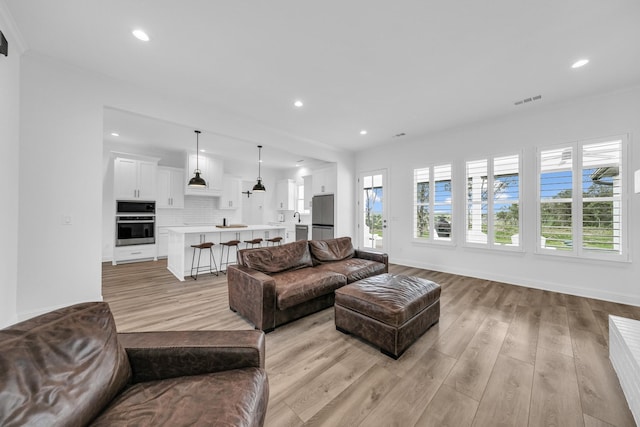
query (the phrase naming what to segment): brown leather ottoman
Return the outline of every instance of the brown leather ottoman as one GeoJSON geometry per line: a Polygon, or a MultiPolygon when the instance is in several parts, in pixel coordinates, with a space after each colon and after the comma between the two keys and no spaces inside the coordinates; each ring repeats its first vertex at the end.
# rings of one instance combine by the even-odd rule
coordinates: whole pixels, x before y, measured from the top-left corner
{"type": "Polygon", "coordinates": [[[335,319],[336,329],[344,333],[350,333],[362,338],[380,347],[383,353],[396,359],[431,326],[439,321],[441,287],[436,283],[416,277],[386,273],[361,280],[335,290],[335,319]]]}

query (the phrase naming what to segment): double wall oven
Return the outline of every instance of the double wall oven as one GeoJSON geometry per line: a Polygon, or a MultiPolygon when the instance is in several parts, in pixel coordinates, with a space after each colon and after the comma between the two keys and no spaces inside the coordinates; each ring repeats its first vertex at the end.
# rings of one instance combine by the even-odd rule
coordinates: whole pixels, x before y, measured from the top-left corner
{"type": "Polygon", "coordinates": [[[150,201],[146,202],[140,201],[116,201],[116,228],[115,247],[138,245],[142,245],[155,244],[155,201],[150,201]]]}

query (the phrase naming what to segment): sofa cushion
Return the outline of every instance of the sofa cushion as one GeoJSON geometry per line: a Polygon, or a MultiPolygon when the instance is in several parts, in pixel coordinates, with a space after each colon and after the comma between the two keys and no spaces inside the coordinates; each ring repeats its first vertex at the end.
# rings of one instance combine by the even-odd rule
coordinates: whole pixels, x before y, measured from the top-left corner
{"type": "Polygon", "coordinates": [[[310,240],[309,243],[311,254],[313,258],[314,264],[338,261],[354,257],[354,249],[350,237],[341,237],[339,238],[324,240],[310,240]]]}
{"type": "Polygon", "coordinates": [[[79,304],[42,315],[17,324],[0,331],[0,425],[40,425],[53,426],[86,425],[124,388],[132,375],[125,351],[118,342],[114,320],[105,302],[79,304]]]}
{"type": "Polygon", "coordinates": [[[386,265],[379,262],[357,258],[351,258],[342,261],[332,262],[319,265],[314,267],[320,271],[332,272],[344,275],[347,279],[347,283],[351,283],[369,277],[385,273],[386,265]]]}
{"type": "Polygon", "coordinates": [[[301,269],[279,273],[273,275],[275,283],[277,308],[283,310],[308,301],[315,298],[329,293],[333,293],[339,287],[344,286],[347,282],[344,275],[329,271],[318,270],[317,268],[305,268],[301,269]]]}
{"type": "Polygon", "coordinates": [[[207,426],[211,425],[240,426],[263,425],[251,423],[253,419],[260,421],[263,405],[267,405],[268,393],[268,383],[265,370],[258,368],[245,368],[195,376],[178,377],[159,381],[152,381],[135,384],[126,390],[112,402],[92,425],[97,426],[129,425],[142,426],[178,425],[207,426]]]}
{"type": "Polygon", "coordinates": [[[238,253],[238,264],[269,274],[309,267],[313,265],[307,241],[296,241],[285,245],[240,250],[238,253]]]}

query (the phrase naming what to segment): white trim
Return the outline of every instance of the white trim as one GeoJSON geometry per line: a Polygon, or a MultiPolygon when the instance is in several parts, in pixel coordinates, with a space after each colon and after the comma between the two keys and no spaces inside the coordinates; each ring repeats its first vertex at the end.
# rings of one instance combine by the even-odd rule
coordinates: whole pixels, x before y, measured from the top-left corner
{"type": "MultiPolygon", "coordinates": [[[[414,262],[413,260],[393,258],[389,260],[389,264],[397,264],[405,266],[435,271],[493,281],[524,287],[590,298],[630,305],[640,306],[640,296],[631,297],[629,294],[624,293],[611,292],[603,288],[598,289],[570,286],[566,284],[539,280],[528,277],[516,277],[503,275],[493,272],[489,273],[485,272],[481,274],[474,270],[465,269],[464,267],[458,267],[454,269],[444,268],[440,265],[423,262],[414,262]]],[[[515,257],[520,252],[513,252],[515,257]]]]}
{"type": "Polygon", "coordinates": [[[541,248],[540,241],[536,242],[534,253],[538,255],[547,255],[555,257],[622,262],[630,262],[630,247],[629,242],[630,234],[628,230],[629,218],[628,195],[631,182],[627,173],[629,145],[630,134],[615,134],[610,136],[594,138],[588,138],[557,144],[536,147],[536,227],[538,236],[542,236],[541,216],[540,212],[541,194],[540,178],[541,170],[541,152],[571,146],[573,155],[571,168],[572,176],[572,188],[573,196],[571,200],[572,204],[572,239],[574,244],[567,250],[555,250],[555,248],[541,248]],[[621,180],[623,187],[620,195],[621,233],[620,254],[583,248],[581,227],[583,202],[582,191],[582,167],[583,147],[587,145],[610,141],[620,139],[621,143],[620,152],[620,166],[621,180]]]}

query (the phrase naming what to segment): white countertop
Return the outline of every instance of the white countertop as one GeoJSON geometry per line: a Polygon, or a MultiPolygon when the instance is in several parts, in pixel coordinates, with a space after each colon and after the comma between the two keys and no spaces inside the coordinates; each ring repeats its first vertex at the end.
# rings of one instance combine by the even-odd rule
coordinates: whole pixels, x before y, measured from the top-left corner
{"type": "Polygon", "coordinates": [[[286,228],[285,226],[261,225],[249,225],[245,227],[232,227],[220,228],[213,225],[204,225],[202,226],[176,226],[168,227],[167,230],[171,232],[183,234],[200,233],[230,232],[245,231],[275,230],[282,230],[286,228]]]}

